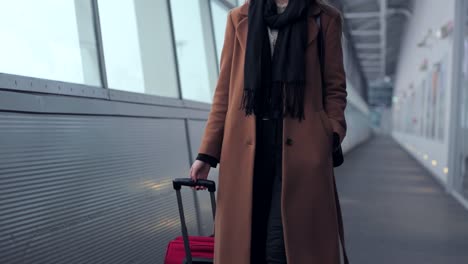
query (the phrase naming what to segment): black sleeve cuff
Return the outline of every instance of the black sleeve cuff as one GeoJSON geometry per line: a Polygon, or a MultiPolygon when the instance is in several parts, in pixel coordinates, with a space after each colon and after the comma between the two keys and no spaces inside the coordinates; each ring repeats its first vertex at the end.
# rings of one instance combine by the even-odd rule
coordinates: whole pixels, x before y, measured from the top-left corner
{"type": "Polygon", "coordinates": [[[211,167],[216,168],[219,161],[218,159],[210,155],[201,153],[198,153],[197,157],[196,159],[210,164],[211,167]]]}
{"type": "Polygon", "coordinates": [[[333,132],[333,149],[336,150],[340,145],[340,137],[338,133],[337,132],[333,132]]]}

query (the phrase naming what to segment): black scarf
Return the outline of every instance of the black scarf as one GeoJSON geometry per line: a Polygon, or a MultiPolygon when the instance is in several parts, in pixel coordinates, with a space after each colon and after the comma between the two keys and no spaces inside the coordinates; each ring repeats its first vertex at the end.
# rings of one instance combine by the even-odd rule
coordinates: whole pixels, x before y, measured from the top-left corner
{"type": "Polygon", "coordinates": [[[250,0],[248,15],[248,32],[245,56],[244,75],[244,92],[241,104],[241,108],[245,110],[246,116],[253,113],[258,116],[270,116],[275,113],[281,113],[283,117],[288,114],[293,118],[304,119],[304,107],[305,67],[305,53],[307,42],[307,17],[310,0],[290,0],[284,12],[278,15],[275,0],[250,0]],[[278,29],[278,35],[272,59],[267,26],[273,29],[278,29]]]}

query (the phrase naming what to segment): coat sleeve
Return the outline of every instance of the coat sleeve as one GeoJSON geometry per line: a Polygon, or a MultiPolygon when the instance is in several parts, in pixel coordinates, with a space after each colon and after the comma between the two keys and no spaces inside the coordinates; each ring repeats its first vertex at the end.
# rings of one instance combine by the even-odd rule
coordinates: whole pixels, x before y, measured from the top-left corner
{"type": "Polygon", "coordinates": [[[342,38],[342,21],[339,13],[331,18],[326,34],[324,57],[325,61],[324,77],[326,86],[325,97],[326,102],[325,109],[328,116],[334,132],[338,134],[340,138],[340,142],[342,142],[346,134],[347,126],[345,118],[345,110],[347,102],[346,79],[343,61],[343,54],[341,38],[342,38]]]}
{"type": "Polygon", "coordinates": [[[233,49],[235,38],[235,30],[230,11],[227,17],[226,27],[223,46],[220,59],[220,74],[216,86],[214,94],[213,101],[204,132],[198,152],[206,154],[220,160],[221,150],[224,132],[224,127],[229,98],[229,90],[233,49]]]}

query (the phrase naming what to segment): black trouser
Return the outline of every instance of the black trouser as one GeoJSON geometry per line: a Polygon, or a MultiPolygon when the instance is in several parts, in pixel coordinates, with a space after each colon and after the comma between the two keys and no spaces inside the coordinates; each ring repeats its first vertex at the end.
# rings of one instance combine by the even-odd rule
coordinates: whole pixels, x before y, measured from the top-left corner
{"type": "Polygon", "coordinates": [[[264,120],[257,116],[257,133],[255,163],[253,186],[252,217],[251,264],[278,263],[286,263],[283,233],[281,218],[281,203],[282,135],[282,119],[272,119],[264,120]]]}

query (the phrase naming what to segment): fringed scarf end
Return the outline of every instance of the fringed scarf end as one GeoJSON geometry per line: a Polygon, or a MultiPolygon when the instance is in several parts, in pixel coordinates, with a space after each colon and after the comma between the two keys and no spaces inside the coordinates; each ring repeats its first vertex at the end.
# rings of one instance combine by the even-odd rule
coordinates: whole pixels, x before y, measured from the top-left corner
{"type": "Polygon", "coordinates": [[[240,109],[243,109],[245,112],[246,116],[249,115],[253,114],[254,110],[255,95],[254,90],[250,89],[244,89],[243,95],[241,101],[240,109]]]}
{"type": "Polygon", "coordinates": [[[305,81],[295,81],[286,83],[283,87],[283,93],[285,94],[284,99],[285,107],[285,114],[289,113],[291,117],[296,118],[301,122],[301,120],[305,120],[304,105],[304,97],[305,81]]]}

